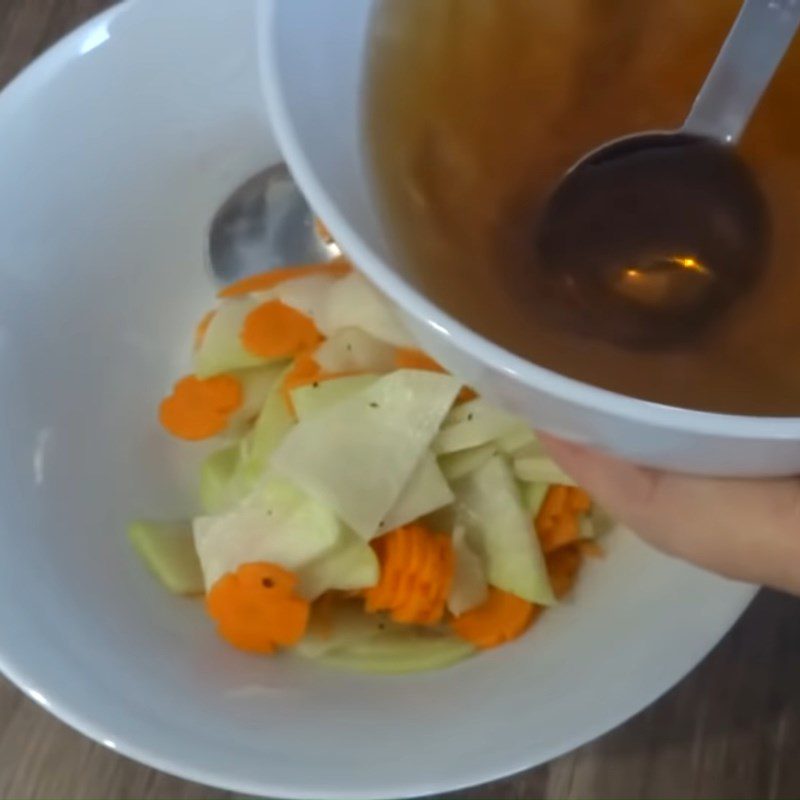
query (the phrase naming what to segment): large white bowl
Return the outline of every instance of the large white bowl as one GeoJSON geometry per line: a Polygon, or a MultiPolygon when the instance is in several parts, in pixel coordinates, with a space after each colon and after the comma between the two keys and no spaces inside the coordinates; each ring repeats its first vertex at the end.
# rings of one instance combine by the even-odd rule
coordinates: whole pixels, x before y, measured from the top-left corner
{"type": "Polygon", "coordinates": [[[278,141],[299,184],[349,255],[406,312],[409,325],[431,353],[490,398],[529,418],[532,423],[570,439],[592,444],[646,464],[692,472],[725,475],[778,475],[800,473],[800,418],[759,418],[714,414],[673,408],[608,392],[537,366],[484,339],[434,305],[416,290],[401,267],[389,257],[365,168],[361,108],[364,68],[370,22],[377,0],[262,0],[259,30],[264,39],[262,59],[264,83],[278,141]]]}
{"type": "Polygon", "coordinates": [[[361,798],[407,797],[481,782],[534,765],[568,750],[623,721],[672,685],[702,657],[745,607],[753,590],[720,580],[657,555],[623,533],[611,538],[609,558],[590,567],[573,602],[548,614],[524,640],[442,672],[405,677],[365,677],[331,671],[287,657],[268,659],[238,654],[216,639],[197,602],[169,597],[148,575],[124,541],[125,521],[140,514],[179,516],[193,510],[190,475],[196,459],[158,430],[154,410],[161,393],[186,366],[191,327],[211,301],[213,287],[203,267],[206,229],[213,210],[242,179],[279,157],[266,122],[257,80],[252,0],[137,0],[97,18],[49,51],[0,96],[0,486],[0,669],[32,697],[78,729],[122,753],[188,778],[262,796],[361,798]]]}

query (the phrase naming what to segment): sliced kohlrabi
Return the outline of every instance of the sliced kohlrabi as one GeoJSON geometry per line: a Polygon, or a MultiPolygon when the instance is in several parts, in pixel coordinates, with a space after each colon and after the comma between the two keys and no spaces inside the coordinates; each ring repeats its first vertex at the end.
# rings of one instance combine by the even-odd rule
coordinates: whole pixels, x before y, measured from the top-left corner
{"type": "Polygon", "coordinates": [[[201,507],[206,514],[213,514],[218,513],[232,506],[238,498],[231,497],[231,483],[239,461],[240,453],[240,444],[233,444],[212,453],[202,463],[200,471],[200,487],[199,491],[201,507]]]}
{"type": "Polygon", "coordinates": [[[267,398],[286,368],[284,361],[266,366],[239,371],[234,375],[241,383],[243,395],[243,403],[235,413],[236,419],[245,422],[251,421],[259,415],[267,398]]]}
{"type": "Polygon", "coordinates": [[[395,346],[414,347],[414,342],[402,324],[396,311],[390,302],[359,273],[353,272],[335,282],[330,292],[325,310],[317,321],[318,328],[327,336],[332,336],[339,330],[355,327],[363,330],[375,338],[395,346]]]}
{"type": "Polygon", "coordinates": [[[194,538],[206,586],[210,588],[222,575],[235,570],[242,564],[262,561],[276,564],[292,571],[296,571],[306,566],[336,545],[342,533],[342,525],[330,509],[284,479],[276,477],[268,477],[263,484],[250,495],[240,507],[221,515],[200,517],[194,520],[194,538]]]}
{"type": "Polygon", "coordinates": [[[514,473],[519,480],[527,482],[575,486],[575,481],[568,475],[549,457],[543,456],[529,456],[514,459],[513,464],[514,473]]]}
{"type": "Polygon", "coordinates": [[[351,531],[345,531],[338,544],[298,572],[299,585],[298,592],[307,599],[314,600],[328,590],[356,590],[376,585],[379,579],[379,564],[374,550],[368,543],[351,531]]]}
{"type": "Polygon", "coordinates": [[[492,406],[482,399],[476,399],[456,406],[449,414],[434,441],[432,448],[436,454],[440,455],[476,447],[498,439],[509,432],[517,430],[522,423],[518,418],[492,406]]]}
{"type": "Polygon", "coordinates": [[[319,660],[326,665],[343,669],[369,673],[396,674],[433,670],[450,666],[474,654],[474,647],[469,643],[453,635],[443,634],[437,635],[414,629],[405,631],[387,630],[348,646],[329,650],[320,656],[319,660]]]}
{"type": "Polygon", "coordinates": [[[466,526],[468,540],[483,557],[489,584],[534,603],[549,605],[555,602],[545,563],[533,526],[531,514],[524,508],[511,468],[503,456],[494,456],[481,467],[456,484],[457,506],[461,510],[460,519],[466,526]]]}
{"type": "Polygon", "coordinates": [[[371,386],[379,379],[380,375],[370,374],[360,374],[321,381],[317,383],[300,387],[292,391],[292,400],[297,418],[301,420],[326,409],[362,391],[371,386]]]}
{"type": "Polygon", "coordinates": [[[439,465],[447,480],[451,482],[459,480],[480,467],[490,458],[497,453],[497,445],[493,441],[482,445],[446,454],[439,457],[439,465]]]}
{"type": "Polygon", "coordinates": [[[315,322],[322,316],[329,301],[331,291],[337,280],[333,276],[322,274],[312,274],[301,277],[289,279],[278,284],[268,293],[274,298],[310,317],[315,322]]]}
{"type": "Polygon", "coordinates": [[[379,526],[379,533],[390,531],[414,521],[452,503],[454,499],[453,492],[438,465],[436,459],[430,451],[425,451],[420,461],[394,505],[384,518],[379,526]]]}
{"type": "Polygon", "coordinates": [[[194,356],[194,373],[200,378],[206,378],[223,373],[262,365],[271,361],[249,353],[243,346],[240,335],[247,315],[259,304],[250,298],[230,298],[222,302],[216,311],[206,331],[201,344],[194,356]]]}
{"type": "Polygon", "coordinates": [[[140,520],[131,523],[127,529],[130,542],[152,572],[166,588],[174,594],[183,595],[203,594],[204,588],[203,575],[193,539],[191,525],[187,522],[179,522],[171,523],[140,520]]]}
{"type": "Polygon", "coordinates": [[[533,455],[542,455],[544,452],[535,434],[525,422],[519,422],[519,424],[497,439],[497,443],[498,449],[502,452],[513,457],[533,455]]]}
{"type": "Polygon", "coordinates": [[[328,409],[301,421],[289,431],[272,456],[272,467],[330,508],[363,538],[368,539],[377,534],[381,522],[393,507],[423,456],[460,388],[460,382],[451,376],[418,370],[399,370],[382,377],[371,386],[328,409]]]}
{"type": "Polygon", "coordinates": [[[452,539],[455,556],[455,569],[450,593],[447,602],[449,610],[455,615],[459,615],[484,603],[488,595],[488,584],[481,558],[474,552],[467,542],[465,528],[458,524],[453,531],[452,539]]]}
{"type": "Polygon", "coordinates": [[[332,334],[314,353],[315,360],[325,372],[332,373],[360,372],[385,373],[395,369],[395,348],[386,342],[376,338],[360,328],[348,327],[339,330],[332,334]]]}
{"type": "Polygon", "coordinates": [[[382,615],[365,613],[362,601],[337,602],[332,608],[324,605],[312,607],[311,618],[304,638],[295,646],[295,651],[304,657],[316,659],[332,651],[349,647],[367,640],[375,636],[392,623],[382,615]]]}
{"type": "Polygon", "coordinates": [[[535,519],[549,489],[549,484],[543,483],[520,482],[519,486],[524,507],[531,515],[535,519]]]}

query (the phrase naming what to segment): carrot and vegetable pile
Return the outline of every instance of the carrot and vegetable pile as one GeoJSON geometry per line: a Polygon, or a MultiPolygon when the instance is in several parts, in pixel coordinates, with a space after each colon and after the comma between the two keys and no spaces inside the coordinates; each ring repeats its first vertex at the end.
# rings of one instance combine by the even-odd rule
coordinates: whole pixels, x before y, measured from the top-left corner
{"type": "Polygon", "coordinates": [[[488,404],[416,347],[393,308],[343,257],[331,262],[276,270],[241,281],[220,291],[217,307],[203,317],[196,329],[191,373],[179,379],[158,408],[159,420],[169,434],[189,442],[219,437],[221,446],[204,461],[199,478],[201,514],[189,522],[134,522],[128,532],[135,547],[164,585],[173,593],[204,596],[206,612],[222,639],[242,650],[269,655],[287,647],[306,657],[344,668],[383,672],[402,672],[447,666],[482,649],[507,643],[527,631],[544,610],[570,593],[586,556],[602,554],[596,538],[606,524],[589,497],[550,461],[525,422],[488,404]]]}

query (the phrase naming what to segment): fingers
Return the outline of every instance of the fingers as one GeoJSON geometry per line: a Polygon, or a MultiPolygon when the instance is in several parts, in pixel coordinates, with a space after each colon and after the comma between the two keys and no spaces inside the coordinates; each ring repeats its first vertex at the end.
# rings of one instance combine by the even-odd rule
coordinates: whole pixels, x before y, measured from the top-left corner
{"type": "Polygon", "coordinates": [[[769,585],[800,593],[800,480],[722,480],[680,475],[642,468],[603,454],[542,435],[543,442],[555,460],[584,487],[614,516],[661,550],[733,578],[769,585]]]}

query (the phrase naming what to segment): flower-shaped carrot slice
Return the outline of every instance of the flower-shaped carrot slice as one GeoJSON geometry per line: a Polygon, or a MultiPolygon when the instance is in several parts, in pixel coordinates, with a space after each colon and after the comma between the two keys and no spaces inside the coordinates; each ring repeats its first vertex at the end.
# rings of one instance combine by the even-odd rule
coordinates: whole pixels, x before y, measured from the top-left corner
{"type": "Polygon", "coordinates": [[[241,384],[234,376],[225,374],[206,379],[199,379],[193,376],[186,376],[176,383],[171,394],[162,401],[159,408],[159,418],[164,428],[177,437],[189,440],[199,440],[211,437],[221,432],[226,428],[230,415],[240,407],[243,401],[243,394],[241,384]]]}
{"type": "Polygon", "coordinates": [[[268,654],[274,652],[277,647],[287,647],[297,643],[306,632],[311,604],[295,594],[297,579],[294,574],[277,565],[264,562],[243,564],[234,573],[228,573],[218,580],[211,589],[206,600],[207,612],[216,623],[219,634],[232,645],[242,650],[268,654]]]}
{"type": "Polygon", "coordinates": [[[408,525],[392,531],[379,538],[374,545],[381,565],[381,575],[377,585],[366,590],[365,595],[367,612],[387,611],[396,622],[412,624],[435,624],[442,619],[455,568],[455,558],[450,537],[446,534],[434,533],[419,525],[408,525]]]}
{"type": "Polygon", "coordinates": [[[300,352],[311,348],[321,341],[321,337],[311,318],[278,300],[270,300],[260,305],[247,315],[240,336],[244,348],[250,353],[265,358],[293,356],[300,352]]]}
{"type": "Polygon", "coordinates": [[[489,648],[500,645],[518,637],[527,630],[534,620],[541,612],[541,607],[532,604],[510,593],[490,586],[487,600],[481,605],[462,614],[454,619],[450,625],[456,634],[480,648],[489,648]]]}

